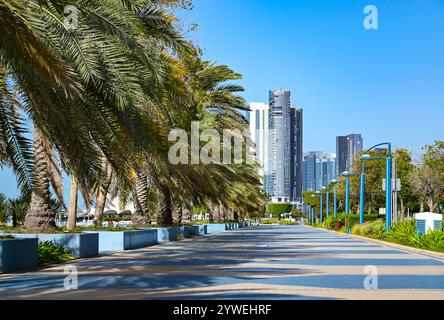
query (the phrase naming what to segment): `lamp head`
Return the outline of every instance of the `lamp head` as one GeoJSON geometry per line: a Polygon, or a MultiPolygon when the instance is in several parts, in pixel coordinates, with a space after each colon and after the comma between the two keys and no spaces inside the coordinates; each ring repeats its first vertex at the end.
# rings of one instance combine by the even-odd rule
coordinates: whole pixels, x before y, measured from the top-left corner
{"type": "Polygon", "coordinates": [[[372,155],[366,154],[362,156],[361,155],[361,160],[370,160],[374,157],[370,156],[372,155]]]}
{"type": "Polygon", "coordinates": [[[333,184],[337,184],[338,182],[338,180],[336,179],[334,179],[330,182],[333,184]]]}
{"type": "Polygon", "coordinates": [[[344,177],[350,176],[350,172],[349,171],[345,171],[339,175],[344,176],[346,176],[344,177]]]}

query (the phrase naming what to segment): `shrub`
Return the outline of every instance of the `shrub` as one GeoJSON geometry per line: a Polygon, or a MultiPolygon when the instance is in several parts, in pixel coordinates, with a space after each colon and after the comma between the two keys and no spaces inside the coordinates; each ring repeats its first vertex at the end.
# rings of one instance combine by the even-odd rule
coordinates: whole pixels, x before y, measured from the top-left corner
{"type": "Polygon", "coordinates": [[[291,213],[293,208],[291,204],[284,204],[278,203],[274,203],[272,204],[268,204],[267,209],[267,213],[271,214],[276,218],[280,218],[280,217],[282,214],[291,213]]]}
{"type": "Polygon", "coordinates": [[[389,233],[386,235],[386,229],[384,220],[377,220],[372,222],[369,222],[363,225],[355,225],[352,229],[352,234],[361,235],[366,237],[389,241],[403,245],[429,250],[444,252],[444,232],[441,230],[430,231],[427,235],[420,236],[417,231],[416,227],[416,223],[414,220],[404,221],[393,225],[389,233]]]}
{"type": "Polygon", "coordinates": [[[368,237],[382,239],[385,235],[385,229],[386,231],[385,222],[382,220],[376,220],[374,221],[368,222],[362,225],[356,224],[352,227],[352,234],[368,237]]]}
{"type": "MultiPolygon", "coordinates": [[[[330,215],[324,222],[325,227],[329,229],[334,229],[334,227],[335,223],[340,222],[342,226],[346,225],[347,218],[349,222],[349,226],[352,230],[355,225],[359,225],[360,221],[360,217],[359,214],[350,214],[348,215],[344,213],[341,213],[343,214],[339,214],[336,218],[334,216],[330,215]]],[[[381,215],[377,214],[366,214],[365,213],[364,218],[365,223],[374,221],[383,218],[381,215]]]]}
{"type": "Polygon", "coordinates": [[[38,260],[40,265],[48,263],[59,263],[68,261],[76,259],[62,246],[57,246],[53,243],[48,241],[49,242],[42,242],[38,244],[38,260]]]}
{"type": "Polygon", "coordinates": [[[300,210],[293,210],[292,213],[292,217],[295,218],[299,218],[304,216],[304,213],[300,210]]]}
{"type": "Polygon", "coordinates": [[[261,220],[261,224],[265,224],[268,225],[272,224],[279,223],[279,220],[276,218],[273,218],[269,219],[263,219],[261,220]]]}
{"type": "Polygon", "coordinates": [[[8,235],[0,235],[0,240],[14,240],[15,238],[14,236],[8,235]]]}

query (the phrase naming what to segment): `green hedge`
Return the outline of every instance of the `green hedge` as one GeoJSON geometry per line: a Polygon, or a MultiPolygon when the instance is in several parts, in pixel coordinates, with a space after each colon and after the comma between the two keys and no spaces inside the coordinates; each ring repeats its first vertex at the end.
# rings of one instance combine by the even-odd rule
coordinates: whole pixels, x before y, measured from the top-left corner
{"type": "Polygon", "coordinates": [[[293,208],[291,204],[288,204],[277,203],[273,204],[268,204],[267,209],[267,213],[272,214],[274,217],[279,218],[282,214],[291,213],[293,208]]]}

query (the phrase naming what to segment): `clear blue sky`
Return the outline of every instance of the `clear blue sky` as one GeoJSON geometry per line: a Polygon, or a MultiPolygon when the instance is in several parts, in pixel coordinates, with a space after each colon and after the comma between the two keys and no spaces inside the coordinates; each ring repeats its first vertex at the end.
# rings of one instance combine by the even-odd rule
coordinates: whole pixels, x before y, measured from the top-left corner
{"type": "Polygon", "coordinates": [[[353,133],[363,133],[365,146],[369,146],[389,139],[397,146],[412,148],[418,154],[422,146],[438,139],[444,139],[444,0],[272,0],[194,0],[195,8],[192,12],[183,14],[184,22],[199,24],[199,30],[189,35],[203,47],[206,58],[225,64],[244,75],[242,83],[247,90],[244,95],[248,102],[268,102],[268,90],[283,87],[292,90],[292,103],[304,108],[305,122],[305,151],[318,150],[335,152],[335,136],[353,133]],[[379,12],[379,30],[369,31],[363,28],[364,7],[370,4],[376,5],[379,12]]]}
{"type": "MultiPolygon", "coordinates": [[[[244,75],[242,85],[246,88],[245,97],[249,102],[267,102],[269,89],[284,87],[291,90],[293,104],[304,108],[305,151],[318,150],[335,152],[335,136],[353,133],[363,133],[365,146],[389,140],[399,147],[412,147],[416,154],[420,153],[422,146],[439,139],[444,140],[444,0],[222,0],[194,0],[195,8],[190,12],[179,12],[185,23],[198,23],[199,29],[188,35],[204,49],[206,58],[225,64],[244,75]],[[379,30],[369,31],[363,28],[364,7],[370,4],[376,5],[379,11],[379,30]]],[[[16,182],[9,170],[3,169],[0,173],[0,191],[10,196],[16,195],[16,182]]]]}

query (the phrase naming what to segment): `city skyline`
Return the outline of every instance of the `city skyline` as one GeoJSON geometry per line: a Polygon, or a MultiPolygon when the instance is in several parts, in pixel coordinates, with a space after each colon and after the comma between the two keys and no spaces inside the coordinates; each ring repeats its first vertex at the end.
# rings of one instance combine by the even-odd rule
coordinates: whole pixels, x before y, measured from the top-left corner
{"type": "Polygon", "coordinates": [[[366,138],[366,146],[371,146],[389,138],[395,147],[412,149],[414,158],[419,158],[423,146],[443,138],[442,124],[444,99],[442,92],[444,67],[444,43],[440,41],[444,28],[444,3],[440,1],[374,1],[379,13],[379,29],[368,31],[363,26],[364,14],[363,9],[370,2],[361,0],[345,2],[339,7],[334,2],[301,0],[297,1],[281,0],[270,6],[268,2],[254,0],[214,2],[197,0],[195,9],[181,15],[185,23],[197,23],[197,30],[189,33],[190,38],[206,45],[202,48],[206,57],[231,66],[245,76],[241,82],[246,89],[243,95],[248,102],[267,101],[267,89],[284,87],[291,91],[294,99],[305,109],[305,133],[304,144],[307,150],[322,150],[335,153],[336,144],[335,137],[357,132],[366,138]],[[279,24],[261,24],[271,17],[279,18],[279,24]],[[280,45],[267,45],[268,39],[276,39],[280,45]]]}

